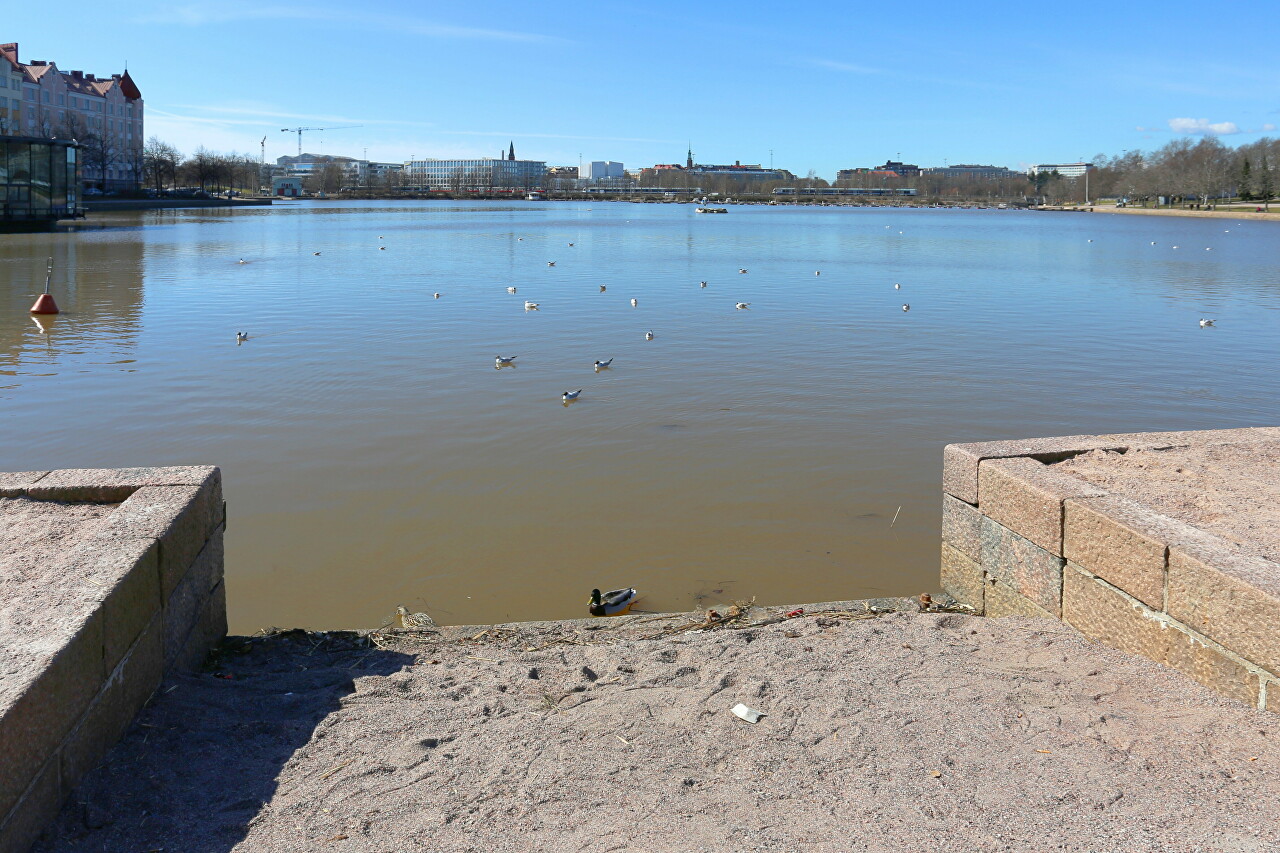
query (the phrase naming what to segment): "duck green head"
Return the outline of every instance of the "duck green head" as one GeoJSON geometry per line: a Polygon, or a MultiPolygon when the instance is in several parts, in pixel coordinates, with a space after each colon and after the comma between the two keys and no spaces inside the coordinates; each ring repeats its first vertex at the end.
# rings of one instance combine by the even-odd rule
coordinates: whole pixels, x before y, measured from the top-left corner
{"type": "Polygon", "coordinates": [[[602,593],[598,588],[592,590],[591,599],[591,605],[601,605],[602,593]]]}

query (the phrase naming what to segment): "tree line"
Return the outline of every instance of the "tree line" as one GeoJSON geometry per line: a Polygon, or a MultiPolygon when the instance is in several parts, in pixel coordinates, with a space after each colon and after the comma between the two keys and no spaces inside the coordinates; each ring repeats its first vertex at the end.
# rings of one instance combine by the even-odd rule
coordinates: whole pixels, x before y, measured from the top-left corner
{"type": "MultiPolygon", "coordinates": [[[[1087,181],[1067,178],[1053,171],[991,179],[928,174],[906,177],[871,174],[858,176],[857,184],[888,188],[916,188],[920,200],[1021,200],[1057,204],[1114,198],[1133,204],[1214,204],[1230,198],[1267,204],[1280,188],[1280,139],[1266,137],[1232,149],[1214,137],[1175,139],[1154,151],[1124,151],[1121,155],[1096,155],[1087,181]]],[[[224,154],[199,147],[189,157],[154,136],[143,146],[141,168],[145,186],[158,190],[176,186],[191,186],[207,190],[244,189],[255,191],[268,179],[258,158],[235,152],[224,154]]],[[[643,185],[690,191],[696,186],[703,192],[767,194],[780,187],[795,187],[800,191],[831,186],[813,172],[792,182],[754,180],[694,174],[681,170],[644,170],[640,180],[643,185]]],[[[305,179],[305,189],[333,193],[356,181],[337,160],[321,166],[305,179]]],[[[395,190],[409,179],[394,172],[376,181],[376,189],[395,190]]],[[[450,189],[459,194],[476,177],[459,172],[450,178],[450,189]]],[[[559,182],[550,176],[526,188],[555,189],[559,182]]]]}

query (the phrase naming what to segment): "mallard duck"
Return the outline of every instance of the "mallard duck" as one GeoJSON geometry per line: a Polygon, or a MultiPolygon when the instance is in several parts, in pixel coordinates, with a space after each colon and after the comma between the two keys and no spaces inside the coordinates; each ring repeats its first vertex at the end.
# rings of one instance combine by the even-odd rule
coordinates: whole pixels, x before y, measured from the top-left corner
{"type": "Polygon", "coordinates": [[[635,602],[637,598],[637,591],[633,588],[624,588],[603,593],[598,589],[593,589],[589,604],[589,612],[594,616],[608,616],[621,615],[627,612],[635,602]]]}
{"type": "Polygon", "coordinates": [[[434,620],[427,614],[423,612],[414,613],[410,613],[405,606],[401,605],[396,608],[396,612],[404,629],[418,630],[427,629],[432,629],[436,627],[434,620]]]}

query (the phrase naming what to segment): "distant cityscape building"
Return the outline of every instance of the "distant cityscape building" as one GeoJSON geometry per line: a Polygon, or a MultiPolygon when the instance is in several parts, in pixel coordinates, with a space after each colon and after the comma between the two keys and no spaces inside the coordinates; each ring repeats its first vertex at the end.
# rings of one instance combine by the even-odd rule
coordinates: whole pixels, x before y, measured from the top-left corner
{"type": "Polygon", "coordinates": [[[547,175],[546,161],[516,160],[513,142],[507,152],[499,159],[426,159],[406,161],[403,165],[403,182],[406,188],[414,189],[483,191],[496,188],[529,189],[540,186],[547,175]]]}
{"type": "Polygon", "coordinates": [[[303,189],[302,178],[298,177],[275,177],[272,182],[273,195],[284,197],[298,197],[302,195],[303,189]]]}
{"type": "Polygon", "coordinates": [[[548,167],[547,174],[549,177],[561,180],[577,180],[579,177],[579,168],[575,166],[557,166],[555,167],[548,167]]]}
{"type": "Polygon", "coordinates": [[[700,176],[714,177],[718,176],[760,181],[794,181],[796,176],[784,169],[767,169],[757,164],[743,164],[737,160],[733,165],[699,164],[694,162],[691,148],[687,154],[686,164],[654,164],[652,171],[681,171],[700,176]]]}
{"type": "Polygon", "coordinates": [[[921,170],[922,174],[938,177],[981,179],[989,180],[1015,178],[1025,178],[1024,174],[1007,168],[990,165],[962,164],[952,166],[934,167],[921,170]]]}
{"type": "Polygon", "coordinates": [[[880,177],[914,177],[919,175],[921,171],[920,167],[914,164],[908,164],[897,161],[885,161],[887,162],[877,167],[839,170],[837,174],[837,181],[850,181],[859,176],[869,175],[880,177]]]}
{"type": "Polygon", "coordinates": [[[404,164],[378,162],[338,155],[317,155],[310,153],[303,153],[298,155],[288,155],[279,157],[271,171],[273,177],[305,178],[323,171],[328,165],[336,165],[342,168],[344,182],[352,185],[376,184],[381,182],[390,175],[402,171],[404,164]]]}
{"type": "Polygon", "coordinates": [[[583,173],[580,177],[585,180],[595,181],[626,178],[624,163],[613,161],[592,161],[583,166],[583,173]]]}
{"type": "Polygon", "coordinates": [[[1083,176],[1095,167],[1090,163],[1076,162],[1078,163],[1054,164],[1039,164],[1031,166],[1028,172],[1033,176],[1041,172],[1051,173],[1056,172],[1064,178],[1075,178],[1083,176]]]}
{"type": "Polygon", "coordinates": [[[18,43],[0,44],[0,135],[46,138],[75,139],[80,145],[81,182],[86,186],[95,185],[104,190],[135,188],[141,181],[144,132],[143,100],[139,90],[127,71],[102,78],[78,70],[63,72],[52,62],[42,61],[21,62],[18,43]]]}

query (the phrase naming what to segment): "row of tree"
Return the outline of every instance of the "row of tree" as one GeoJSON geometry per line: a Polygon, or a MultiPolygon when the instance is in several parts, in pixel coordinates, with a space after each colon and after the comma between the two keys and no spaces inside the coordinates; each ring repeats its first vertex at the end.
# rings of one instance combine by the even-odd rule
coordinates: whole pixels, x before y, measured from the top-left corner
{"type": "MultiPolygon", "coordinates": [[[[859,184],[887,188],[916,188],[919,198],[1009,200],[1036,200],[1057,204],[1105,198],[1127,199],[1130,203],[1195,203],[1208,206],[1230,197],[1267,203],[1280,188],[1280,139],[1264,138],[1232,149],[1213,136],[1199,139],[1179,138],[1152,152],[1126,151],[1116,156],[1096,155],[1087,182],[1050,172],[993,179],[931,175],[904,177],[875,174],[858,177],[859,184]]],[[[199,148],[187,157],[154,136],[143,147],[141,168],[147,186],[159,190],[180,185],[216,191],[227,189],[256,190],[268,181],[260,160],[243,153],[222,154],[199,148]]],[[[796,187],[799,191],[830,186],[813,172],[793,182],[763,181],[723,176],[708,176],[675,170],[645,170],[640,179],[642,185],[727,194],[767,194],[780,187],[796,187]]],[[[353,174],[337,158],[316,168],[303,184],[309,191],[334,193],[345,187],[393,190],[412,183],[411,177],[392,172],[374,181],[353,174]]],[[[449,189],[457,193],[483,186],[505,186],[504,176],[472,174],[459,170],[449,179],[449,189]]],[[[543,181],[523,181],[521,188],[554,190],[561,181],[548,175],[543,181]]]]}

